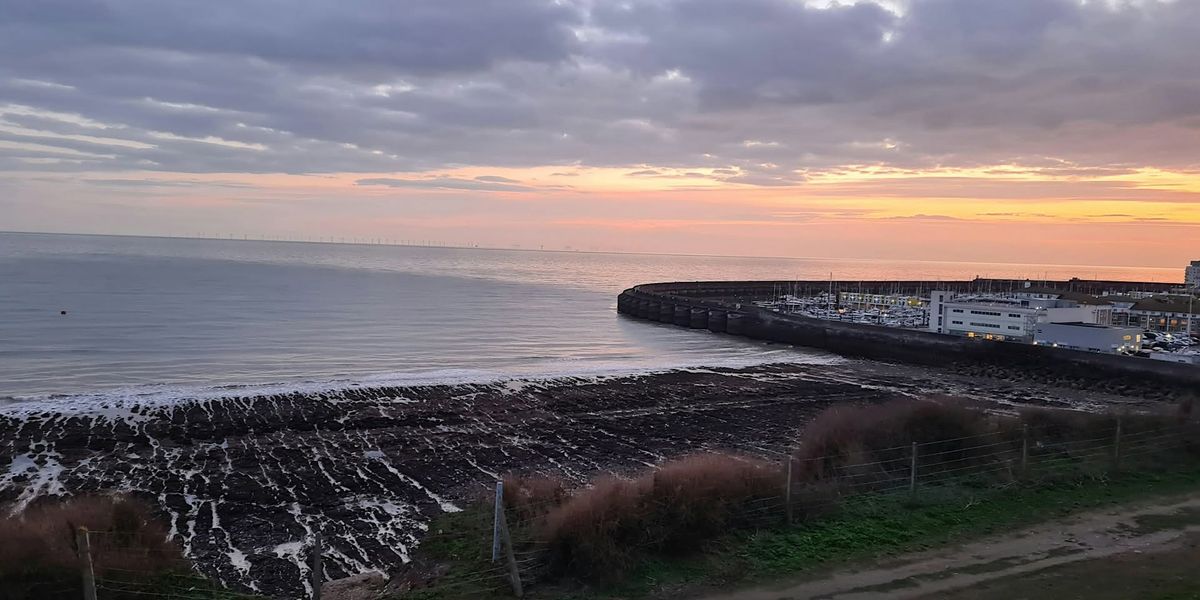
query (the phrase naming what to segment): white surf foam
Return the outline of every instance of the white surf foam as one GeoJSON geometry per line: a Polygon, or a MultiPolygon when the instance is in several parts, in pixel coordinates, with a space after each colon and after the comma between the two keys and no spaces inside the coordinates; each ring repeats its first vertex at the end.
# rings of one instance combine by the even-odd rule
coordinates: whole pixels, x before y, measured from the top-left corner
{"type": "Polygon", "coordinates": [[[18,418],[49,414],[62,415],[87,415],[109,420],[142,421],[148,419],[155,410],[189,403],[292,394],[333,394],[348,390],[439,385],[504,384],[515,392],[526,386],[561,379],[591,379],[722,368],[745,368],[768,364],[840,364],[847,360],[832,354],[799,352],[790,347],[776,350],[763,350],[736,357],[728,357],[717,360],[702,358],[650,365],[622,362],[576,361],[568,360],[539,362],[526,369],[499,371],[479,369],[447,369],[426,371],[383,373],[358,377],[259,384],[212,386],[169,385],[140,385],[84,394],[29,396],[10,398],[0,404],[0,415],[18,418]]]}

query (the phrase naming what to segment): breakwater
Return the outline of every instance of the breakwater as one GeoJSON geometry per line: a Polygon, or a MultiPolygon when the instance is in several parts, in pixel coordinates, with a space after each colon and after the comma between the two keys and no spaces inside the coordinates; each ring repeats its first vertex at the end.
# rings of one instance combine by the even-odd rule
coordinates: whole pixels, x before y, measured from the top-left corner
{"type": "MultiPolygon", "coordinates": [[[[684,282],[644,284],[627,289],[618,296],[617,310],[624,315],[680,326],[828,350],[848,356],[930,366],[1000,373],[1004,376],[1048,379],[1056,383],[1097,384],[1124,392],[1151,382],[1187,393],[1200,389],[1200,368],[1138,358],[1016,343],[963,338],[923,331],[821,319],[777,312],[754,305],[753,301],[775,298],[783,292],[808,295],[831,290],[870,293],[917,294],[935,289],[963,292],[1017,291],[1023,282],[978,279],[967,281],[872,281],[838,282],[820,281],[684,282]]],[[[1052,288],[1094,293],[1106,289],[1166,289],[1166,284],[1067,281],[1045,283],[1052,288]]]]}

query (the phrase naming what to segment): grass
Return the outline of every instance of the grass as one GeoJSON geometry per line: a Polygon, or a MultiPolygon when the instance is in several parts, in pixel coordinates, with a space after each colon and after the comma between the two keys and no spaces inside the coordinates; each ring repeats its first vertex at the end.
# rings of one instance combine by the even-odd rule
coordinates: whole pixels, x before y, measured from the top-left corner
{"type": "Polygon", "coordinates": [[[848,499],[837,513],[800,526],[730,534],[709,544],[701,554],[685,558],[658,558],[645,563],[620,586],[578,592],[576,598],[650,598],[677,595],[683,591],[751,584],[788,577],[815,576],[827,569],[859,561],[876,560],[1015,529],[1108,505],[1200,489],[1200,467],[1168,474],[1130,474],[1112,479],[1099,479],[980,491],[960,488],[946,488],[926,491],[916,497],[869,495],[848,499]]]}
{"type": "MultiPolygon", "coordinates": [[[[1200,489],[1200,426],[1177,415],[1102,415],[1036,410],[1005,416],[964,408],[945,398],[926,402],[898,402],[875,406],[831,408],[810,423],[799,438],[804,441],[785,466],[749,458],[717,455],[687,455],[629,479],[605,477],[571,493],[556,480],[507,478],[504,490],[519,563],[529,565],[521,580],[539,579],[532,596],[560,598],[670,598],[683,592],[804,575],[850,562],[879,558],[993,533],[1107,504],[1184,489],[1200,489]],[[790,473],[795,527],[783,526],[784,481],[790,473]],[[1110,477],[1118,432],[1124,476],[1110,477]],[[906,493],[911,476],[920,482],[919,494],[906,493]]],[[[420,598],[489,597],[507,586],[505,568],[490,561],[491,507],[484,504],[439,521],[418,555],[449,568],[420,598]]]]}
{"type": "MultiPolygon", "coordinates": [[[[753,531],[736,531],[713,540],[691,556],[649,556],[622,581],[610,584],[590,585],[567,579],[528,588],[526,597],[578,600],[673,598],[707,590],[751,585],[780,579],[815,577],[826,571],[859,562],[874,561],[1008,531],[1106,506],[1200,490],[1200,465],[1164,473],[1136,473],[1000,488],[982,488],[966,485],[922,489],[917,496],[869,494],[845,499],[837,511],[808,522],[753,531]]],[[[471,583],[481,571],[497,568],[490,562],[491,508],[479,505],[460,513],[445,515],[433,523],[431,538],[420,548],[421,557],[450,566],[449,573],[432,588],[414,590],[400,597],[424,600],[446,600],[458,598],[511,598],[506,579],[497,579],[485,584],[471,583]]],[[[1161,600],[1191,598],[1192,590],[1180,590],[1180,595],[1164,595],[1161,600]]],[[[1158,528],[1164,523],[1146,524],[1158,528]]]]}

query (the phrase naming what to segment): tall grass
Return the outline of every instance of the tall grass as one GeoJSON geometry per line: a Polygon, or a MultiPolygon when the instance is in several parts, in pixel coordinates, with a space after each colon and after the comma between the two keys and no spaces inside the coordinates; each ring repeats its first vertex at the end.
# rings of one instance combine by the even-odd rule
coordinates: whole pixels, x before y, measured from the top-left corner
{"type": "MultiPolygon", "coordinates": [[[[837,510],[838,499],[846,495],[905,489],[912,483],[913,445],[920,447],[917,464],[921,479],[932,485],[950,485],[968,476],[988,482],[1011,482],[1025,475],[1022,455],[1035,456],[1057,466],[1105,464],[1103,454],[1115,432],[1117,416],[1052,410],[1030,410],[1003,416],[971,408],[944,398],[931,401],[906,401],[867,406],[830,408],[809,423],[799,435],[798,449],[791,455],[791,504],[799,520],[837,510]]],[[[506,505],[522,526],[544,545],[549,574],[601,581],[618,579],[648,556],[689,553],[733,530],[781,525],[784,520],[784,463],[722,454],[699,454],[672,460],[634,478],[603,476],[589,486],[569,492],[560,480],[510,478],[506,486],[506,505]],[[772,518],[763,521],[764,508],[772,518]]],[[[1200,430],[1182,413],[1175,415],[1123,415],[1120,423],[1125,436],[1145,446],[1159,466],[1166,456],[1189,460],[1200,458],[1200,430]]],[[[1079,477],[1083,471],[1067,471],[1068,476],[1079,477]]]]}
{"type": "Polygon", "coordinates": [[[102,496],[74,497],[65,501],[51,500],[32,505],[21,514],[0,520],[0,597],[8,600],[77,599],[82,597],[76,531],[83,526],[95,533],[92,556],[94,571],[99,575],[112,571],[152,572],[173,569],[184,559],[178,547],[167,541],[167,530],[153,518],[150,509],[142,503],[126,498],[102,496]]]}
{"type": "Polygon", "coordinates": [[[661,468],[632,479],[605,477],[547,511],[542,531],[549,543],[549,562],[551,571],[604,579],[626,571],[645,553],[683,553],[731,527],[738,527],[754,501],[779,495],[780,487],[776,466],[759,460],[721,455],[692,455],[664,464],[661,468]]]}
{"type": "Polygon", "coordinates": [[[889,481],[896,472],[905,472],[909,469],[912,443],[923,444],[937,443],[939,452],[962,451],[978,444],[977,438],[993,428],[988,414],[947,402],[923,401],[897,401],[889,403],[859,407],[833,407],[820,414],[804,428],[799,437],[799,448],[793,455],[793,477],[799,482],[817,482],[851,477],[856,485],[889,481]]]}

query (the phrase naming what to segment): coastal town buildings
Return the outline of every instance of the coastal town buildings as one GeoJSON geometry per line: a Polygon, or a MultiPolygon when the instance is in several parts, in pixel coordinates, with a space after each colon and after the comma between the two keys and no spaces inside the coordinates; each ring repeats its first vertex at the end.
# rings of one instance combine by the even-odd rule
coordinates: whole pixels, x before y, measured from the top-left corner
{"type": "Polygon", "coordinates": [[[1083,304],[1078,301],[1036,293],[1011,294],[1006,296],[955,296],[949,291],[933,291],[929,305],[929,330],[937,333],[1000,341],[1034,341],[1037,325],[1044,323],[1083,323],[1104,326],[1111,324],[1112,310],[1107,303],[1083,304]]]}
{"type": "Polygon", "coordinates": [[[1193,260],[1185,270],[1185,286],[1190,289],[1196,290],[1200,290],[1200,260],[1193,260]]]}
{"type": "Polygon", "coordinates": [[[1146,298],[1137,298],[1130,296],[1106,296],[1106,300],[1112,303],[1113,311],[1113,323],[1117,325],[1139,327],[1145,331],[1186,332],[1190,329],[1195,334],[1200,323],[1200,301],[1193,296],[1160,294],[1146,298]]]}

